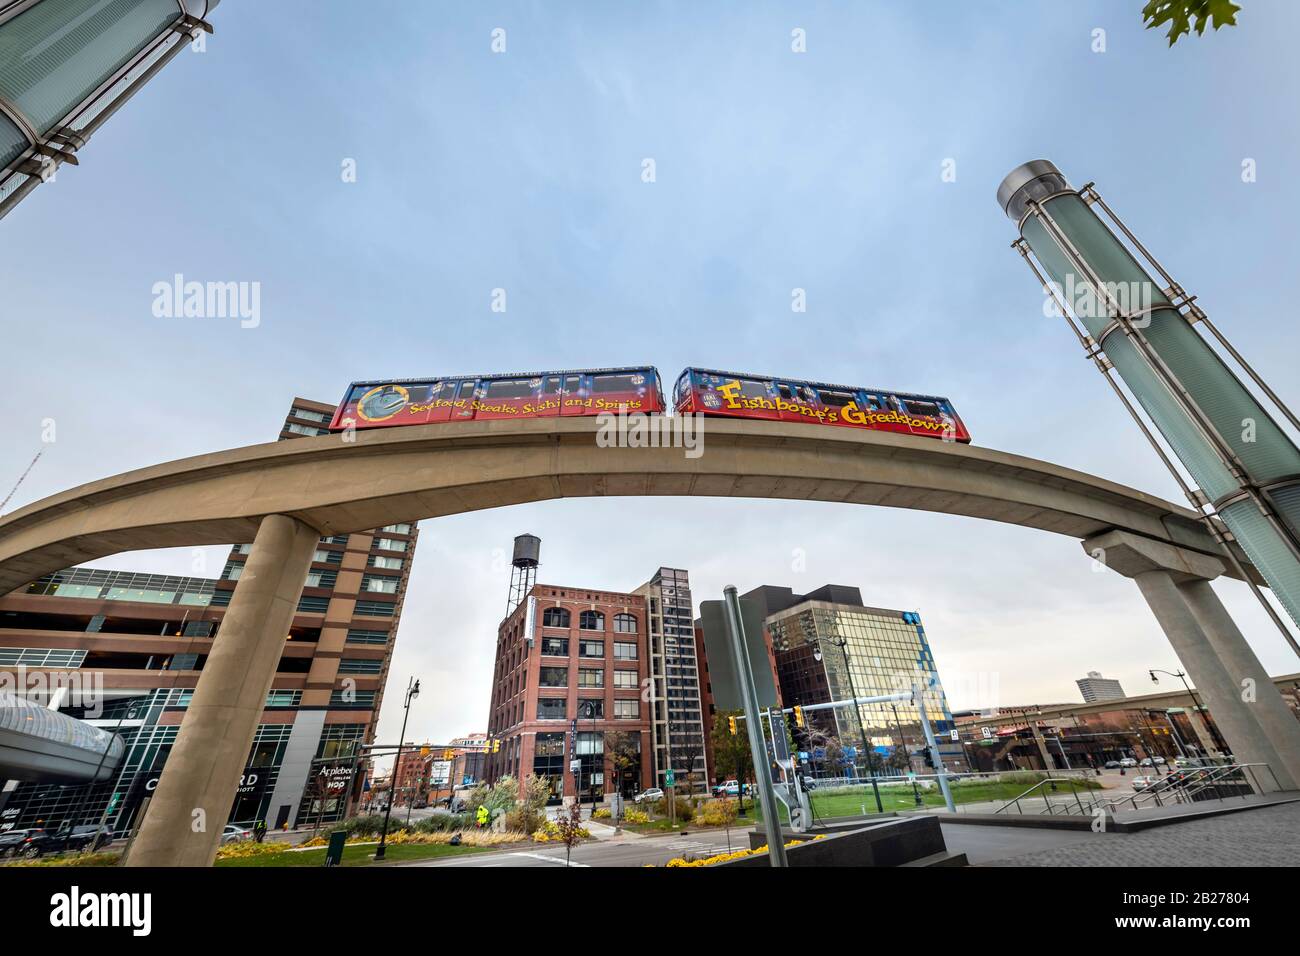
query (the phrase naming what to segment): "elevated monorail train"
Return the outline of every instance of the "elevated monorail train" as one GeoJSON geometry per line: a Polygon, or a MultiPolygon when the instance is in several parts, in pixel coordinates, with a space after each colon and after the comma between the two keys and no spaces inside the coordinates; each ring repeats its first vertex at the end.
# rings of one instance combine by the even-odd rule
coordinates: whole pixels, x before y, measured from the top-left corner
{"type": "Polygon", "coordinates": [[[666,405],[659,373],[653,366],[630,367],[359,382],[350,385],[331,422],[330,430],[498,419],[583,416],[622,411],[655,414],[686,413],[863,428],[967,442],[971,438],[951,402],[945,398],[869,388],[687,367],[680,375],[673,392],[672,412],[666,405]]]}

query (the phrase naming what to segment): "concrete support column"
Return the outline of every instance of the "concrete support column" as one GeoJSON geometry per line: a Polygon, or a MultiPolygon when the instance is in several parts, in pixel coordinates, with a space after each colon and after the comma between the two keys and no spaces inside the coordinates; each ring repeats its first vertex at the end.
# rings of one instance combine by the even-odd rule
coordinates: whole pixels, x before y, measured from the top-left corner
{"type": "Polygon", "coordinates": [[[1212,732],[1207,724],[1205,716],[1201,714],[1194,704],[1189,704],[1185,711],[1187,715],[1203,753],[1213,756],[1221,756],[1221,751],[1212,732]]]}
{"type": "Polygon", "coordinates": [[[1237,684],[1225,668],[1171,573],[1163,569],[1151,569],[1135,574],[1134,579],[1180,660],[1200,693],[1239,763],[1268,763],[1277,779],[1277,786],[1265,773],[1257,781],[1258,788],[1267,791],[1275,789],[1295,789],[1296,785],[1287,768],[1253,713],[1241,699],[1237,684]]]}
{"type": "Polygon", "coordinates": [[[146,815],[125,864],[129,866],[209,866],[213,861],[255,734],[320,533],[300,521],[280,514],[263,518],[251,550],[146,815]]]}
{"type": "Polygon", "coordinates": [[[1272,680],[1208,582],[1204,580],[1191,580],[1179,585],[1179,589],[1207,637],[1212,648],[1235,687],[1237,699],[1248,709],[1284,764],[1293,782],[1300,782],[1300,724],[1277,691],[1272,680]]]}

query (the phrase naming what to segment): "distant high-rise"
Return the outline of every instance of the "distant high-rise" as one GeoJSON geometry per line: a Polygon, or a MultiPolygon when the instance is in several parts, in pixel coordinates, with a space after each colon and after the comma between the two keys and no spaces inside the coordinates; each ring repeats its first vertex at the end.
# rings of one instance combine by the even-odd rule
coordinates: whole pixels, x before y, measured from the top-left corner
{"type": "Polygon", "coordinates": [[[205,19],[219,0],[0,0],[0,219],[39,184],[49,181],[62,163],[78,165],[77,153],[99,127],[186,46],[213,30],[205,19]]]}
{"type": "Polygon", "coordinates": [[[1089,671],[1086,677],[1076,681],[1085,702],[1089,703],[1121,699],[1127,696],[1117,680],[1105,678],[1097,671],[1089,671]]]}

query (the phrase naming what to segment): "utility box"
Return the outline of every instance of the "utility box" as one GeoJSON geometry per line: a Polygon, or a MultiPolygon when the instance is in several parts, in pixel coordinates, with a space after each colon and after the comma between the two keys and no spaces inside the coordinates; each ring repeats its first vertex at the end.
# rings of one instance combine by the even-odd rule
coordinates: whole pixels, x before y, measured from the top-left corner
{"type": "Polygon", "coordinates": [[[331,832],[323,866],[330,867],[337,866],[341,864],[344,849],[348,833],[345,829],[331,832]]]}

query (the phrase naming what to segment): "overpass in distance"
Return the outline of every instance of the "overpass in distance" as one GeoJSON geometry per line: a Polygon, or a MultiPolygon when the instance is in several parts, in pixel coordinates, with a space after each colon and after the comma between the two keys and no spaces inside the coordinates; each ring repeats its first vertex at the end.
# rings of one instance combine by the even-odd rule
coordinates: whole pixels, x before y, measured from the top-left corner
{"type": "Polygon", "coordinates": [[[554,498],[634,495],[779,498],[905,508],[991,519],[1074,538],[1107,567],[1135,580],[1240,760],[1271,764],[1284,790],[1300,782],[1300,727],[1207,582],[1233,571],[1198,514],[1151,495],[1058,465],[980,447],[868,430],[761,421],[708,419],[702,456],[688,459],[681,448],[600,447],[596,418],[481,421],[369,430],[236,448],[131,471],[54,495],[0,518],[0,594],[54,571],[121,551],[253,541],[253,547],[129,861],[130,865],[210,864],[318,537],[554,498]],[[1250,706],[1241,700],[1240,682],[1253,680],[1261,695],[1250,706]],[[196,833],[190,823],[199,808],[216,823],[196,833]]]}

